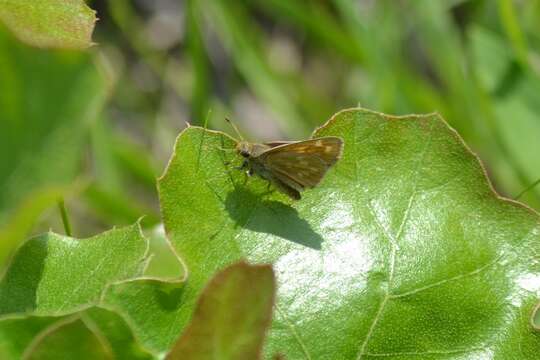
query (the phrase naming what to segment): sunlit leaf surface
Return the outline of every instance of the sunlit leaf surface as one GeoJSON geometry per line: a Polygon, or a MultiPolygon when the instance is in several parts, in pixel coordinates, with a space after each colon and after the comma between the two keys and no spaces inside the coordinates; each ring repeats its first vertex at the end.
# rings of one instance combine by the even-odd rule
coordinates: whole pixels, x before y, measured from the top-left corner
{"type": "MultiPolygon", "coordinates": [[[[214,303],[204,314],[207,324],[199,323],[203,300],[196,307],[204,287],[217,271],[243,258],[252,263],[272,263],[277,281],[277,294],[272,321],[264,346],[265,355],[282,354],[291,359],[371,359],[376,358],[419,359],[536,359],[540,343],[539,333],[533,326],[540,289],[539,237],[540,227],[537,214],[517,203],[499,198],[493,191],[478,160],[438,115],[393,117],[361,109],[342,110],[313,136],[338,135],[345,141],[344,156],[317,188],[304,192],[302,200],[294,202],[278,192],[268,190],[266,182],[256,178],[248,179],[233,167],[243,159],[221,149],[234,147],[232,139],[221,133],[190,127],[180,135],[172,158],[158,186],[166,234],[180,257],[183,278],[148,278],[153,271],[147,267],[149,252],[137,226],[111,231],[86,240],[78,240],[49,233],[28,241],[17,253],[0,283],[0,352],[13,358],[34,349],[41,356],[54,356],[66,329],[83,344],[99,344],[104,356],[163,358],[178,342],[192,351],[208,349],[209,343],[182,342],[209,329],[196,327],[216,323],[212,328],[222,334],[239,334],[231,341],[250,342],[228,320],[219,316],[237,311],[227,306],[240,294],[237,288],[227,290],[231,301],[214,303]],[[21,335],[13,340],[14,331],[21,335]]],[[[261,307],[242,304],[243,316],[255,320],[261,307]]],[[[252,279],[253,289],[263,284],[252,279]]],[[[64,354],[72,354],[73,348],[66,347],[64,354]]],[[[241,301],[250,302],[247,291],[241,301]]]]}
{"type": "Polygon", "coordinates": [[[27,315],[56,316],[66,314],[99,303],[101,295],[106,286],[114,282],[134,277],[141,273],[142,268],[148,245],[141,234],[138,224],[126,228],[109,231],[88,239],[81,240],[50,233],[36,237],[26,242],[17,252],[0,282],[0,316],[27,315]]]}
{"type": "Polygon", "coordinates": [[[217,269],[242,258],[257,263],[273,262],[279,285],[276,309],[267,344],[268,354],[282,351],[291,359],[311,358],[370,359],[382,356],[403,359],[429,358],[434,359],[509,358],[518,353],[521,359],[537,358],[540,339],[531,329],[529,319],[539,294],[539,215],[521,205],[499,198],[493,191],[478,160],[437,115],[393,117],[360,109],[341,111],[313,136],[334,135],[345,140],[345,155],[318,188],[305,192],[302,201],[292,202],[281,194],[267,191],[266,182],[256,178],[244,183],[244,175],[232,168],[241,159],[220,150],[234,145],[230,137],[191,127],[180,135],[171,162],[159,184],[160,198],[166,232],[189,268],[189,279],[182,295],[186,303],[171,320],[186,325],[196,297],[203,285],[217,269]]]}
{"type": "Polygon", "coordinates": [[[17,251],[0,282],[0,353],[2,359],[35,358],[72,358],[78,354],[87,358],[104,358],[148,359],[151,355],[139,348],[132,336],[132,331],[119,314],[105,310],[107,307],[102,298],[106,288],[114,287],[116,283],[141,275],[148,251],[147,241],[143,238],[138,224],[125,228],[112,230],[87,239],[77,239],[50,233],[30,239],[17,251]]]}

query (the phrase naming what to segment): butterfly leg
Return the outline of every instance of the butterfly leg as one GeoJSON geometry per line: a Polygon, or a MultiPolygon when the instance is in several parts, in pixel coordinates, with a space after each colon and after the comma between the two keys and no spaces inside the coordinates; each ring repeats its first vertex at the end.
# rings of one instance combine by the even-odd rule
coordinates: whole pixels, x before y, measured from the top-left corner
{"type": "MultiPolygon", "coordinates": [[[[243,170],[247,168],[249,164],[248,163],[245,159],[242,164],[241,165],[241,166],[234,168],[237,170],[243,170]]],[[[250,169],[249,171],[251,171],[250,169]]]]}
{"type": "MultiPolygon", "coordinates": [[[[227,160],[223,161],[223,163],[225,166],[229,166],[233,164],[235,162],[232,160],[227,160]]],[[[238,166],[233,168],[236,170],[242,170],[242,167],[240,166],[238,166]]]]}

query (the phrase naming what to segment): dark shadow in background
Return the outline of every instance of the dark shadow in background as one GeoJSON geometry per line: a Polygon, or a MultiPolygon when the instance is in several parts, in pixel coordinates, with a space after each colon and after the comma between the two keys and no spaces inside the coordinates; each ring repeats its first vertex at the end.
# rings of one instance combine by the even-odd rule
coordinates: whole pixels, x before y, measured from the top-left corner
{"type": "Polygon", "coordinates": [[[235,222],[239,226],[252,231],[271,234],[316,250],[320,250],[323,239],[320,235],[313,230],[308,222],[300,217],[297,211],[289,205],[278,201],[262,200],[260,195],[255,194],[240,186],[238,186],[234,191],[228,194],[225,203],[225,207],[230,216],[235,222]]]}

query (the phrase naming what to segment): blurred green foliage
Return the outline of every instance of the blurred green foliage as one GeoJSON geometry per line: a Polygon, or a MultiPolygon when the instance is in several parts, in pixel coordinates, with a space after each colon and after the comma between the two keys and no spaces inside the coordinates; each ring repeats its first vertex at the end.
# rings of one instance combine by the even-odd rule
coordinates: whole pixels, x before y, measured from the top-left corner
{"type": "MultiPolygon", "coordinates": [[[[357,1],[340,0],[328,1],[271,0],[267,1],[187,1],[180,6],[173,1],[133,2],[123,0],[109,3],[105,9],[110,15],[108,26],[98,26],[97,37],[100,43],[114,46],[118,62],[122,62],[121,83],[114,101],[125,115],[136,111],[140,129],[153,129],[157,138],[150,136],[150,141],[168,147],[155,150],[166,155],[174,135],[183,125],[183,121],[201,125],[209,108],[213,111],[209,127],[228,130],[223,121],[225,115],[231,116],[256,138],[303,138],[339,109],[358,105],[388,113],[398,114],[440,112],[484,160],[498,190],[511,197],[540,177],[540,161],[536,156],[540,142],[534,140],[540,136],[540,92],[540,60],[539,53],[540,1],[357,1]],[[119,52],[118,41],[125,45],[119,52]]],[[[540,206],[540,190],[529,192],[522,198],[536,209],[540,206]]]]}
{"type": "Polygon", "coordinates": [[[94,65],[92,57],[86,54],[71,52],[47,52],[24,46],[0,28],[0,219],[0,262],[27,234],[42,211],[55,204],[58,198],[69,195],[77,187],[75,179],[83,175],[78,165],[83,157],[87,133],[97,115],[102,111],[107,95],[107,84],[94,65]]]}
{"type": "MultiPolygon", "coordinates": [[[[75,237],[80,238],[139,220],[150,239],[149,259],[143,275],[174,279],[187,274],[163,236],[155,179],[167,165],[177,134],[190,123],[221,130],[230,131],[223,118],[232,117],[251,140],[303,139],[340,109],[358,106],[392,114],[440,112],[482,159],[497,191],[511,198],[530,187],[519,199],[540,210],[540,186],[529,187],[540,179],[540,45],[540,0],[118,0],[87,0],[99,18],[93,38],[96,45],[86,51],[44,50],[23,44],[15,37],[28,41],[29,36],[56,35],[57,40],[32,42],[39,46],[86,47],[94,17],[81,1],[64,1],[66,14],[87,14],[74,23],[67,23],[63,11],[46,14],[38,6],[62,2],[24,2],[26,8],[14,6],[15,2],[0,1],[0,271],[5,259],[29,234],[51,229],[62,233],[61,213],[54,206],[64,198],[75,237]],[[41,25],[57,20],[65,27],[41,25]],[[80,28],[87,31],[77,37],[71,31],[80,28]]],[[[85,349],[101,350],[89,330],[96,323],[115,344],[128,344],[106,350],[144,358],[140,349],[131,347],[132,337],[123,337],[127,324],[114,313],[93,308],[78,317],[66,318],[37,350],[40,357],[58,358],[51,350],[56,343],[76,354],[85,349]]],[[[119,308],[133,304],[148,311],[133,314],[136,333],[156,351],[172,340],[177,329],[169,330],[169,338],[142,331],[145,326],[162,330],[171,312],[168,302],[159,314],[144,297],[156,294],[152,277],[108,292],[107,301],[119,308]]],[[[16,318],[2,321],[10,356],[20,356],[27,343],[53,320],[46,318],[30,318],[31,327],[16,318]]],[[[64,288],[76,279],[73,271],[86,260],[101,261],[103,257],[72,259],[76,264],[65,263],[60,253],[59,265],[66,265],[64,288]]],[[[180,290],[175,283],[165,292],[174,298],[180,290]]],[[[88,264],[81,274],[91,273],[96,264],[88,264]]],[[[12,297],[3,304],[25,305],[12,297]]],[[[123,267],[126,259],[113,252],[123,267]]],[[[28,265],[40,265],[30,256],[28,265]]],[[[176,216],[171,222],[186,221],[176,216]]],[[[103,253],[111,252],[105,243],[103,253]]],[[[172,202],[187,200],[171,198],[172,202]]]]}
{"type": "MultiPolygon", "coordinates": [[[[189,123],[202,125],[210,109],[209,127],[229,131],[223,117],[232,117],[250,139],[302,138],[340,109],[358,106],[393,114],[440,112],[483,160],[497,190],[512,198],[540,177],[540,21],[540,1],[484,0],[378,0],[309,0],[183,0],[89,1],[88,5],[97,11],[98,21],[93,39],[98,44],[83,55],[31,49],[14,42],[2,28],[0,52],[0,81],[1,87],[0,134],[7,135],[2,147],[4,161],[0,165],[0,179],[22,178],[16,192],[4,186],[0,204],[9,197],[11,208],[21,207],[24,184],[38,180],[32,167],[24,167],[17,154],[23,150],[30,158],[42,159],[42,152],[31,150],[47,139],[40,130],[55,124],[72,127],[62,137],[80,145],[77,149],[53,152],[58,158],[45,164],[66,168],[69,176],[89,179],[89,184],[79,197],[66,203],[75,236],[87,236],[100,230],[134,222],[144,214],[143,227],[149,229],[160,221],[154,179],[163,171],[177,135],[189,123]],[[81,76],[70,72],[79,60],[87,63],[95,78],[106,83],[101,90],[79,81],[81,88],[68,88],[65,82],[76,85],[81,76]],[[17,65],[37,67],[16,83],[11,79],[17,75],[6,62],[17,54],[17,65]],[[46,101],[48,110],[61,108],[71,98],[76,99],[66,116],[38,109],[46,101]],[[50,56],[66,63],[62,72],[45,63],[50,56]],[[84,111],[95,95],[103,102],[92,114],[84,111]],[[22,130],[14,133],[11,113],[16,115],[22,130]]],[[[48,228],[62,231],[59,212],[53,210],[42,217],[33,231],[38,232],[48,228]]],[[[521,200],[540,210],[540,185],[524,194],[521,200]]],[[[56,169],[38,185],[55,185],[56,169]]]]}

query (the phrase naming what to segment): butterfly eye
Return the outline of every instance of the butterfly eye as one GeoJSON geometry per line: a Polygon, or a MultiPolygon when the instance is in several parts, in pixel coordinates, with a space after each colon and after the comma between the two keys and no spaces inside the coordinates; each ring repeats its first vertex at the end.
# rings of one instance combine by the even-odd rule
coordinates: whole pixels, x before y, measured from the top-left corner
{"type": "Polygon", "coordinates": [[[241,156],[246,157],[244,158],[248,158],[250,155],[248,151],[244,150],[243,150],[241,151],[240,152],[241,156]]]}

